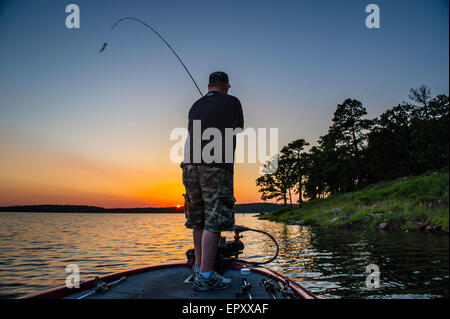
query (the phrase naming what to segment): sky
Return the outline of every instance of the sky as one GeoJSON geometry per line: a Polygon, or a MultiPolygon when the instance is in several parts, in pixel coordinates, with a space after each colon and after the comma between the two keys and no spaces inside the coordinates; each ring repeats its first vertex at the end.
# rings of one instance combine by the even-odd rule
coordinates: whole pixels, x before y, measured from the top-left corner
{"type": "MultiPolygon", "coordinates": [[[[360,100],[371,118],[408,99],[409,89],[425,84],[432,88],[432,95],[449,94],[449,2],[433,0],[413,1],[360,0],[274,1],[165,1],[37,0],[0,1],[0,206],[30,204],[71,204],[116,207],[170,206],[182,204],[184,191],[179,165],[170,161],[170,151],[175,142],[169,139],[170,133],[176,127],[187,127],[188,108],[201,96],[181,65],[159,38],[141,24],[127,21],[111,30],[112,24],[121,17],[135,17],[143,20],[159,31],[179,54],[205,94],[209,73],[220,70],[229,73],[231,87],[230,94],[239,98],[243,106],[246,128],[278,128],[278,149],[295,139],[304,138],[313,146],[319,137],[326,134],[336,107],[348,97],[360,100]],[[80,7],[80,29],[67,29],[65,7],[73,2],[80,7]],[[380,29],[367,29],[365,7],[372,2],[380,7],[380,29]],[[98,53],[104,42],[108,42],[107,50],[98,53]]],[[[260,164],[235,164],[235,196],[238,203],[260,202],[260,197],[256,185],[260,164]]]]}

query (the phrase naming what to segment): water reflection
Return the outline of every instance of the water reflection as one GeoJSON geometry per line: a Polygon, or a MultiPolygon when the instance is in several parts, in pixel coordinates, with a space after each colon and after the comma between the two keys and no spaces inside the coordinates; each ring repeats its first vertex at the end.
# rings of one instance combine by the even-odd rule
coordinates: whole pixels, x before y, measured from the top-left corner
{"type": "MultiPolygon", "coordinates": [[[[69,264],[77,264],[80,268],[82,280],[109,273],[172,261],[185,261],[185,250],[192,247],[191,232],[184,227],[184,215],[158,214],[76,214],[0,213],[0,297],[11,298],[65,284],[65,267],[69,264]]],[[[448,237],[428,234],[332,231],[327,229],[288,225],[259,220],[249,215],[238,215],[236,223],[268,232],[276,238],[280,247],[279,258],[267,266],[295,280],[322,298],[419,298],[448,297],[448,237]],[[365,267],[371,263],[379,265],[381,273],[381,289],[369,289],[365,287],[365,267]]],[[[262,234],[245,232],[243,240],[246,247],[243,259],[263,261],[274,255],[275,247],[271,240],[262,234]]],[[[230,240],[233,233],[224,233],[230,240]]]]}

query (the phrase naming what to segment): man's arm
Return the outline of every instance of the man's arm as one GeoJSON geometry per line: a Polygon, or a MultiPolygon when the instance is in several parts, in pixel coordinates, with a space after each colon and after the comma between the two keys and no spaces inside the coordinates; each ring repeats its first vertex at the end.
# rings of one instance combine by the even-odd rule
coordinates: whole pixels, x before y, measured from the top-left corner
{"type": "Polygon", "coordinates": [[[243,131],[244,127],[244,119],[242,106],[239,100],[236,97],[236,107],[237,119],[237,123],[235,127],[236,128],[241,128],[243,131]]]}

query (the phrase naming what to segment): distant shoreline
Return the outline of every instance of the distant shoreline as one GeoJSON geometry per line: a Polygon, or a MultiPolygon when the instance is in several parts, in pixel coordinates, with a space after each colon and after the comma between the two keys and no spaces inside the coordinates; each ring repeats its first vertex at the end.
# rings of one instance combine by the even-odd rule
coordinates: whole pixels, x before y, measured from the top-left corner
{"type": "MultiPolygon", "coordinates": [[[[130,213],[135,214],[137,213],[142,214],[159,214],[163,213],[180,214],[184,213],[184,207],[156,207],[134,208],[106,208],[94,206],[82,205],[20,205],[18,206],[8,206],[0,207],[0,212],[21,213],[93,213],[116,214],[130,213]]],[[[270,212],[279,209],[282,205],[271,203],[251,203],[247,204],[239,204],[235,205],[235,213],[253,213],[270,212]]]]}
{"type": "Polygon", "coordinates": [[[66,211],[62,212],[52,211],[14,211],[0,209],[0,213],[15,213],[19,214],[24,213],[40,213],[45,214],[43,213],[64,214],[183,214],[184,210],[178,211],[156,212],[149,212],[117,211],[112,212],[106,211],[108,212],[97,211],[93,212],[79,211],[66,211]]]}

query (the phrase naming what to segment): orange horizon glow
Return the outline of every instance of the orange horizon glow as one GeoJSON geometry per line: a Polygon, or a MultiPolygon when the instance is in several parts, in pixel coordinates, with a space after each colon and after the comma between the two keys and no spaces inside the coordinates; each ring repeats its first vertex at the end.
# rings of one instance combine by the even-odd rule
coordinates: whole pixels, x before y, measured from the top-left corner
{"type": "MultiPolygon", "coordinates": [[[[51,204],[60,205],[86,205],[110,208],[175,207],[184,201],[181,165],[171,162],[171,149],[178,141],[170,140],[174,129],[187,127],[190,107],[207,91],[210,73],[221,69],[229,75],[231,86],[229,94],[240,99],[244,115],[244,128],[278,129],[276,153],[289,143],[300,138],[304,139],[313,147],[329,130],[336,107],[347,98],[358,99],[367,111],[367,119],[377,118],[393,106],[408,100],[410,88],[426,84],[432,88],[432,94],[449,94],[448,1],[410,1],[405,11],[405,4],[397,1],[386,1],[385,27],[368,31],[363,22],[363,4],[352,0],[346,7],[334,0],[328,5],[318,5],[312,1],[294,1],[288,5],[265,5],[256,7],[245,0],[235,4],[212,3],[183,5],[183,10],[173,10],[174,5],[164,1],[116,1],[105,10],[105,5],[96,1],[83,1],[83,12],[89,12],[92,21],[79,30],[68,30],[64,23],[65,14],[60,1],[0,1],[0,37],[1,41],[0,62],[0,206],[51,204]],[[131,15],[142,15],[167,37],[183,58],[194,76],[199,93],[179,63],[155,34],[138,23],[128,23],[112,34],[109,25],[125,12],[131,15]],[[226,39],[220,38],[204,18],[218,11],[234,20],[227,25],[226,39]],[[417,46],[416,38],[427,38],[426,45],[417,46]],[[110,43],[105,52],[98,53],[105,40],[110,43]],[[267,21],[277,27],[268,29],[267,21]],[[339,21],[332,19],[339,12],[339,21]],[[226,40],[227,50],[222,49],[226,40]]],[[[234,193],[237,204],[262,202],[256,183],[262,163],[235,164],[234,193]]],[[[263,141],[258,138],[257,149],[265,143],[269,152],[270,137],[263,141]]]]}
{"type": "MultiPolygon", "coordinates": [[[[75,155],[71,152],[52,149],[41,142],[36,142],[33,137],[10,136],[2,133],[0,141],[3,151],[0,160],[0,206],[43,205],[85,205],[109,208],[177,207],[182,207],[179,202],[184,202],[183,195],[185,191],[182,181],[182,172],[179,164],[173,163],[169,160],[170,143],[157,146],[161,151],[156,155],[149,152],[136,151],[136,156],[126,158],[121,154],[107,158],[97,155],[93,152],[88,155],[75,155]]],[[[255,181],[259,174],[257,164],[235,164],[234,193],[237,204],[261,202],[255,181]]]]}

